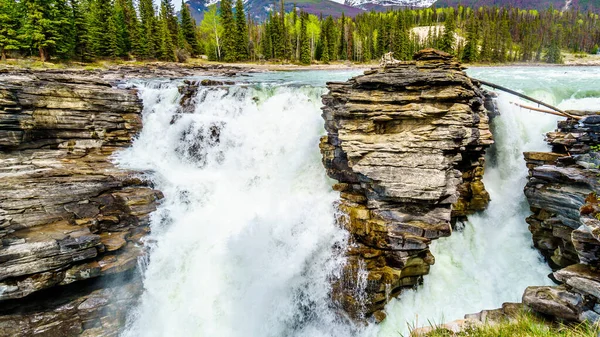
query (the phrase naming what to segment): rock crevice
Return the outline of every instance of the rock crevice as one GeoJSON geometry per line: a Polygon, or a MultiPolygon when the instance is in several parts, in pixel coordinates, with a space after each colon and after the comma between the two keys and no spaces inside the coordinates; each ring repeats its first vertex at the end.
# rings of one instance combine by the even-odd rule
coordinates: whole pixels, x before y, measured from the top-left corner
{"type": "Polygon", "coordinates": [[[461,66],[449,55],[435,50],[424,50],[415,55],[415,61],[397,63],[368,71],[346,82],[327,83],[329,93],[323,96],[323,114],[327,135],[320,140],[323,162],[329,176],[339,182],[333,188],[340,192],[340,224],[350,232],[350,242],[347,252],[347,264],[341,279],[334,284],[334,298],[353,319],[360,319],[375,314],[376,318],[381,319],[383,305],[403,289],[418,284],[435,260],[428,249],[430,241],[451,234],[453,222],[471,213],[485,208],[490,198],[482,182],[485,149],[493,142],[484,105],[484,96],[480,88],[462,70],[461,66]],[[364,300],[357,300],[356,291],[364,293],[364,300]]]}

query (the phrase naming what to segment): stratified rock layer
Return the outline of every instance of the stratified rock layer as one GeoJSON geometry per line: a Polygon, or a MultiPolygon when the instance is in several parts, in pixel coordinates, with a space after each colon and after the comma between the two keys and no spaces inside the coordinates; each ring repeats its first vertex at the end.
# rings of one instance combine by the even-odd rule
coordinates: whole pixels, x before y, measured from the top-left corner
{"type": "Polygon", "coordinates": [[[321,150],[328,175],[339,182],[333,188],[341,192],[340,209],[343,214],[339,221],[351,234],[347,264],[341,279],[334,284],[334,297],[352,318],[359,319],[374,314],[379,320],[384,316],[379,310],[404,288],[417,285],[435,261],[428,248],[431,240],[451,234],[453,220],[486,207],[489,197],[482,182],[485,148],[493,142],[488,126],[488,119],[483,106],[484,97],[479,87],[470,80],[450,55],[432,50],[425,50],[415,55],[415,61],[397,63],[369,71],[346,82],[327,83],[329,93],[323,96],[323,114],[327,135],[321,139],[321,150]]]}
{"type": "Polygon", "coordinates": [[[533,213],[527,220],[533,236],[534,244],[547,259],[550,266],[555,270],[552,277],[562,285],[554,287],[528,287],[523,296],[523,302],[534,310],[561,320],[595,322],[600,320],[600,207],[598,197],[600,170],[600,155],[597,151],[600,138],[600,116],[591,115],[583,117],[579,122],[573,119],[558,122],[558,129],[547,134],[546,140],[553,146],[553,153],[524,153],[530,173],[529,180],[524,190],[533,213]]]}
{"type": "MultiPolygon", "coordinates": [[[[148,232],[149,214],[154,210],[162,194],[150,188],[130,172],[116,168],[109,159],[114,152],[127,146],[141,127],[141,102],[134,91],[117,89],[102,80],[42,72],[5,75],[0,78],[0,256],[0,303],[20,303],[27,307],[31,295],[46,289],[60,286],[62,293],[77,288],[80,281],[127,272],[135,268],[142,249],[140,239],[148,232]]],[[[45,316],[35,309],[30,309],[31,317],[19,309],[21,305],[12,305],[13,313],[4,304],[0,319],[0,334],[14,331],[15,324],[24,324],[23,332],[43,330],[42,325],[51,323],[53,331],[65,331],[62,336],[76,335],[90,329],[104,329],[107,336],[116,326],[110,318],[100,319],[102,310],[93,310],[92,302],[85,300],[87,310],[99,313],[77,320],[69,314],[71,309],[46,307],[44,312],[55,312],[54,318],[35,320],[45,316]]],[[[99,305],[108,305],[100,300],[99,305]]]]}

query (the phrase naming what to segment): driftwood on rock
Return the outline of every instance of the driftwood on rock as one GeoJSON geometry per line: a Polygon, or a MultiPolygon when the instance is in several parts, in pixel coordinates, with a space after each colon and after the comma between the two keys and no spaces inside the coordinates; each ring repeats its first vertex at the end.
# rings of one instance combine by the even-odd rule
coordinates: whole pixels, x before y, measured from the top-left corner
{"type": "Polygon", "coordinates": [[[415,55],[415,61],[387,63],[384,67],[371,70],[346,82],[327,83],[329,91],[323,98],[323,114],[327,135],[321,139],[321,150],[328,175],[339,182],[333,188],[341,192],[340,208],[346,216],[340,219],[341,224],[351,233],[347,264],[342,278],[334,284],[334,298],[351,317],[358,319],[374,314],[380,320],[383,316],[381,310],[388,300],[398,295],[402,289],[418,284],[435,261],[428,248],[431,240],[451,234],[453,221],[468,214],[486,207],[489,197],[482,182],[485,149],[493,142],[485,109],[483,93],[462,70],[461,65],[448,54],[433,50],[425,50],[415,55]],[[365,301],[358,301],[356,293],[365,292],[365,301]],[[364,275],[364,284],[360,280],[359,275],[364,275]]]}

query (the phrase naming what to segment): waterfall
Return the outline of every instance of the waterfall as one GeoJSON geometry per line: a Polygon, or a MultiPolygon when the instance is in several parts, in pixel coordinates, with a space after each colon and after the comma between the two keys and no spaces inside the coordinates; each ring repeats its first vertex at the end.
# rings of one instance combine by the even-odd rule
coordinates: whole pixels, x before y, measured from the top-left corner
{"type": "Polygon", "coordinates": [[[180,96],[176,82],[153,82],[137,85],[144,103],[144,128],[131,148],[121,153],[116,159],[121,166],[149,172],[149,177],[165,195],[164,203],[151,219],[152,233],[146,242],[152,249],[143,267],[145,290],[139,306],[131,315],[124,336],[266,336],[350,336],[356,333],[355,328],[338,319],[330,304],[330,277],[335,277],[343,262],[334,249],[344,245],[346,233],[334,225],[335,211],[334,204],[338,197],[324,171],[318,147],[320,137],[324,132],[320,111],[322,88],[268,85],[221,88],[201,88],[195,97],[193,113],[178,113],[180,96]]]}
{"type": "Polygon", "coordinates": [[[404,292],[399,299],[393,300],[386,308],[388,316],[380,332],[379,336],[391,336],[395,331],[407,335],[410,327],[428,326],[462,318],[466,314],[478,312],[482,310],[499,308],[504,302],[520,302],[524,289],[531,285],[552,285],[551,280],[547,276],[551,271],[537,250],[532,247],[532,240],[525,219],[530,213],[523,189],[528,174],[523,155],[523,151],[546,151],[550,148],[544,141],[543,133],[555,129],[558,117],[527,111],[510,103],[518,99],[502,93],[497,100],[501,115],[493,119],[491,127],[496,142],[488,152],[483,182],[492,200],[484,212],[469,216],[468,221],[459,225],[450,237],[437,240],[431,246],[431,250],[437,261],[425,277],[424,284],[417,289],[404,292]]]}
{"type": "MultiPolygon", "coordinates": [[[[226,88],[201,88],[194,98],[192,112],[181,113],[179,81],[150,81],[136,84],[144,103],[144,128],[131,148],[119,153],[115,159],[122,167],[145,171],[155,187],[165,193],[165,200],[151,218],[152,232],[145,242],[151,251],[142,263],[144,292],[138,307],[131,313],[123,336],[314,337],[380,336],[386,337],[406,335],[409,326],[422,326],[461,318],[466,314],[499,307],[503,302],[519,301],[526,286],[552,284],[547,276],[551,271],[532,247],[531,237],[524,219],[530,214],[523,192],[527,174],[522,152],[548,150],[542,134],[556,127],[557,117],[527,111],[509,103],[516,98],[502,95],[498,99],[501,114],[492,124],[496,144],[488,153],[484,181],[492,200],[487,210],[458,225],[451,237],[437,240],[431,246],[436,262],[420,287],[405,292],[386,306],[388,317],[381,325],[354,326],[339,317],[330,303],[330,279],[338,276],[344,260],[338,252],[343,251],[347,233],[335,226],[337,193],[331,190],[332,181],[326,177],[318,148],[319,138],[324,132],[320,109],[324,82],[333,76],[331,72],[278,74],[288,85],[272,81],[268,74],[255,75],[260,84],[239,85],[226,88]]],[[[582,90],[562,93],[560,108],[588,106],[596,92],[582,90]]],[[[497,76],[509,76],[506,71],[481,69],[497,76]]],[[[355,74],[335,74],[341,80],[355,74]]]]}

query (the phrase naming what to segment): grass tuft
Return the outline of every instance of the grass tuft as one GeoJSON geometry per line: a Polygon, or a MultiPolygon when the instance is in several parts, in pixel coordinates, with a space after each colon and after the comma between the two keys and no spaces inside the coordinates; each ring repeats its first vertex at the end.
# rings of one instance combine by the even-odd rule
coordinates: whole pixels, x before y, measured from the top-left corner
{"type": "Polygon", "coordinates": [[[587,323],[573,324],[552,323],[547,321],[532,313],[526,312],[522,312],[515,318],[492,324],[487,324],[479,326],[468,327],[462,332],[455,333],[441,326],[437,327],[432,331],[418,337],[504,337],[596,337],[600,336],[600,327],[596,324],[587,323]]]}

